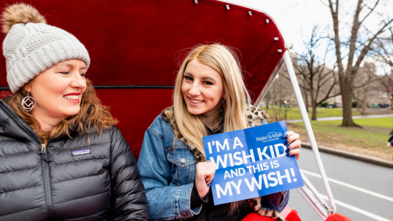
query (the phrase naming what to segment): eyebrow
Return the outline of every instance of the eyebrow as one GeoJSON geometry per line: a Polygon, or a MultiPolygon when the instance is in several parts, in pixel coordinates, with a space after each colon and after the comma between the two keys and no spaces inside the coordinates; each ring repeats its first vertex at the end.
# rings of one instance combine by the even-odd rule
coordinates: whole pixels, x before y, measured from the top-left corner
{"type": "Polygon", "coordinates": [[[205,80],[210,80],[214,82],[215,83],[216,83],[215,79],[211,77],[203,77],[205,78],[201,78],[205,80]]]}
{"type": "Polygon", "coordinates": [[[185,70],[184,75],[188,75],[193,76],[192,74],[186,71],[185,70]]]}
{"type": "MultiPolygon", "coordinates": [[[[210,80],[214,82],[215,84],[216,82],[216,80],[214,78],[210,77],[204,77],[201,79],[206,80],[210,80]]],[[[192,74],[188,72],[184,72],[184,75],[188,75],[192,77],[194,76],[192,74]]]]}

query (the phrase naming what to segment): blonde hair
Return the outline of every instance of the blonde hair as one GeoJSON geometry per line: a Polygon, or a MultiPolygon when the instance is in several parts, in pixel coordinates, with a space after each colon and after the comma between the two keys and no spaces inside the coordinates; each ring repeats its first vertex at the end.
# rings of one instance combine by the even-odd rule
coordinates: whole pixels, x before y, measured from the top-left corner
{"type": "MultiPolygon", "coordinates": [[[[197,116],[188,112],[186,103],[183,98],[181,90],[185,71],[188,63],[194,60],[213,69],[221,75],[223,81],[224,95],[224,99],[221,104],[223,109],[224,125],[223,132],[227,132],[247,128],[245,117],[246,105],[247,101],[250,101],[250,97],[245,86],[239,62],[235,53],[229,47],[215,43],[217,44],[200,45],[193,49],[186,57],[181,65],[177,75],[174,92],[174,110],[176,123],[180,133],[187,141],[191,143],[202,153],[205,159],[205,154],[202,137],[208,135],[202,120],[203,116],[197,116]]],[[[242,205],[244,201],[230,203],[230,212],[233,213],[242,205]]],[[[174,135],[179,139],[179,134],[174,135]]]]}
{"type": "Polygon", "coordinates": [[[207,135],[205,127],[202,122],[202,116],[193,115],[188,112],[186,103],[183,98],[181,89],[185,72],[187,65],[190,61],[195,60],[204,65],[208,66],[213,69],[221,75],[223,81],[225,98],[222,103],[222,107],[224,112],[224,128],[223,132],[227,132],[246,128],[245,113],[247,99],[250,100],[249,95],[245,86],[236,54],[229,48],[220,44],[211,44],[207,45],[202,45],[193,49],[184,60],[178,72],[175,85],[174,94],[174,110],[176,122],[180,132],[186,140],[192,143],[205,156],[202,137],[207,135]]]}

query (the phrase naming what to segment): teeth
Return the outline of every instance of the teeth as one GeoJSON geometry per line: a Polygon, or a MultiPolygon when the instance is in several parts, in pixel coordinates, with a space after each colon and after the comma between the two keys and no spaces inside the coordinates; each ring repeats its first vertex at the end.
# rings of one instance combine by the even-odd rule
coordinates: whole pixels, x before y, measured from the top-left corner
{"type": "Polygon", "coordinates": [[[79,99],[79,96],[77,95],[67,95],[63,97],[67,98],[65,99],[75,100],[79,99]]]}
{"type": "Polygon", "coordinates": [[[191,99],[189,100],[193,103],[202,103],[204,101],[195,100],[191,99]]]}

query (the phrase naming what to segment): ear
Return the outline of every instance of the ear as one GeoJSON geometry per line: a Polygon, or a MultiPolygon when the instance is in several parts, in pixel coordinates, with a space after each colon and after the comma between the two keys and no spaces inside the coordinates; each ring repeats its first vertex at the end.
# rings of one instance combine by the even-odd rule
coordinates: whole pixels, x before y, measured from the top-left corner
{"type": "Polygon", "coordinates": [[[23,88],[26,92],[30,92],[31,91],[31,87],[30,84],[26,84],[23,88]]]}

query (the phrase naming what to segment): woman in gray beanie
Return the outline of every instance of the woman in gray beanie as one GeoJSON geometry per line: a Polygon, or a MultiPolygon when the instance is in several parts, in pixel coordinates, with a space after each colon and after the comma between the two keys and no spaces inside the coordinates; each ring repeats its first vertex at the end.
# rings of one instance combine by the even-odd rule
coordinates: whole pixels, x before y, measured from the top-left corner
{"type": "Polygon", "coordinates": [[[2,15],[3,31],[6,35],[3,45],[3,53],[6,59],[7,82],[13,94],[0,101],[0,220],[148,220],[148,209],[146,197],[134,157],[121,133],[114,125],[116,121],[105,106],[101,105],[90,82],[86,77],[90,62],[89,54],[83,44],[71,34],[59,28],[45,24],[45,19],[35,8],[24,4],[16,4],[6,8],[2,15]]]}

